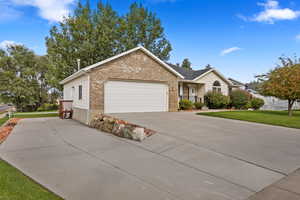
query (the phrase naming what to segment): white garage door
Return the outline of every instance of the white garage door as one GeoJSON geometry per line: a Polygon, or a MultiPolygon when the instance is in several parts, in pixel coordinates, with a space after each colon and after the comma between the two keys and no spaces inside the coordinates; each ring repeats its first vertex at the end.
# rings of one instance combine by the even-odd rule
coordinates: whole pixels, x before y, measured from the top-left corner
{"type": "Polygon", "coordinates": [[[113,113],[136,112],[163,112],[168,111],[168,87],[166,84],[154,83],[136,82],[114,81],[109,81],[105,83],[104,96],[104,109],[105,113],[113,113]]]}

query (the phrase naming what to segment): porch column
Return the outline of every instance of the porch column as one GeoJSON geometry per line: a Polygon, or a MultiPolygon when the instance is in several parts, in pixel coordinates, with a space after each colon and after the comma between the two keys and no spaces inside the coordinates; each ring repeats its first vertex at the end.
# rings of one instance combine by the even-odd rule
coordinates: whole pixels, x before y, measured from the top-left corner
{"type": "Polygon", "coordinates": [[[182,99],[183,95],[183,83],[181,82],[179,82],[179,96],[178,97],[179,101],[182,99]]]}

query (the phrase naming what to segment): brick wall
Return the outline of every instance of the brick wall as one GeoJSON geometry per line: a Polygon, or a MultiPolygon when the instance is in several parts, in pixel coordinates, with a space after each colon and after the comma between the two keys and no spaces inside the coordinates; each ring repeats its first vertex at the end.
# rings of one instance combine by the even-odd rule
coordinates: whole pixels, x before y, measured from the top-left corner
{"type": "Polygon", "coordinates": [[[169,111],[177,111],[178,105],[178,80],[179,78],[169,71],[143,52],[141,51],[137,51],[132,53],[105,64],[100,67],[93,69],[90,73],[90,117],[93,117],[95,114],[104,112],[104,83],[109,80],[124,80],[157,82],[161,82],[167,84],[169,88],[169,111]]]}

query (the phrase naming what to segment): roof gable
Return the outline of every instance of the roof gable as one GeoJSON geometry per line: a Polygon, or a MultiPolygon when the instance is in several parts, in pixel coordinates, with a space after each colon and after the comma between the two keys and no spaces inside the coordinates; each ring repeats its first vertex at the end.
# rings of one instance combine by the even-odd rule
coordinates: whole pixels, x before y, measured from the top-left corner
{"type": "Polygon", "coordinates": [[[215,69],[214,68],[210,68],[212,69],[202,74],[194,79],[192,80],[194,81],[198,80],[204,77],[210,73],[212,72],[213,73],[220,77],[220,78],[231,86],[232,84],[228,79],[215,69]]]}
{"type": "Polygon", "coordinates": [[[245,86],[245,84],[234,79],[230,78],[227,79],[230,80],[234,86],[245,86]]]}
{"type": "Polygon", "coordinates": [[[168,63],[169,67],[170,66],[179,73],[187,80],[193,80],[203,74],[211,70],[212,68],[209,67],[201,70],[195,70],[183,68],[175,65],[171,64],[168,63]]]}
{"type": "Polygon", "coordinates": [[[160,64],[164,67],[169,71],[175,75],[183,79],[184,79],[184,75],[183,77],[182,75],[167,64],[145,48],[141,46],[135,48],[122,53],[104,60],[94,64],[81,69],[75,73],[61,81],[60,84],[64,84],[86,73],[95,68],[100,67],[105,64],[109,62],[119,58],[127,55],[133,52],[140,50],[144,53],[149,56],[160,64]]]}

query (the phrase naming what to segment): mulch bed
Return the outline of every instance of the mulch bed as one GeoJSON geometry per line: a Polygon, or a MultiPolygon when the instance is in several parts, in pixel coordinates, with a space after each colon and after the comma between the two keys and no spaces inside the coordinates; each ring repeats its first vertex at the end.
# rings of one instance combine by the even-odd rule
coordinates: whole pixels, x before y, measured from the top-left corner
{"type": "Polygon", "coordinates": [[[19,118],[11,118],[13,119],[9,119],[4,125],[0,127],[0,144],[6,139],[13,129],[21,119],[19,118]]]}

